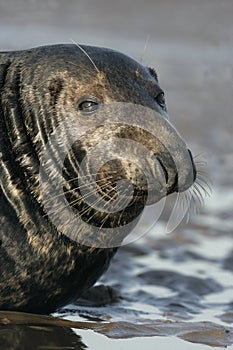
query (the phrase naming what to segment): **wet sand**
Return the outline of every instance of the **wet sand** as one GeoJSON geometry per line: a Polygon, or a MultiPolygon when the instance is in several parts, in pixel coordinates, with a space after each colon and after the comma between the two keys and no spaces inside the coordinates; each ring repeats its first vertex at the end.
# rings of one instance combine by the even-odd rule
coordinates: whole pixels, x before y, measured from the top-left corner
{"type": "Polygon", "coordinates": [[[96,322],[100,325],[93,330],[77,330],[73,332],[68,328],[58,337],[54,329],[38,323],[32,319],[29,325],[14,323],[0,328],[0,338],[1,350],[9,349],[13,343],[14,349],[50,349],[52,345],[80,349],[86,344],[91,349],[114,348],[137,349],[143,347],[150,350],[156,348],[171,349],[207,349],[211,347],[222,347],[233,344],[233,144],[233,20],[233,2],[229,0],[197,0],[193,1],[177,0],[144,1],[134,0],[109,1],[105,0],[87,1],[66,1],[0,0],[0,51],[19,49],[45,44],[75,41],[94,45],[111,47],[120,50],[157,69],[161,85],[166,91],[170,119],[197,155],[200,151],[207,162],[207,170],[212,182],[212,194],[199,215],[192,215],[189,224],[182,223],[172,234],[165,234],[165,228],[172,202],[167,203],[167,208],[163,213],[158,224],[142,239],[121,249],[101,282],[114,288],[120,296],[118,300],[106,306],[90,307],[71,304],[57,316],[74,321],[96,322]],[[45,340],[40,343],[41,336],[45,340]]]}

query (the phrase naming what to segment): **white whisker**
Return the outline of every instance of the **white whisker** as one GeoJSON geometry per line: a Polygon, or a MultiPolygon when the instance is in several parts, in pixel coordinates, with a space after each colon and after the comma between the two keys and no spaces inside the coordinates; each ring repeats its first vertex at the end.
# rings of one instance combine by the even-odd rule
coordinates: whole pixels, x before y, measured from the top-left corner
{"type": "Polygon", "coordinates": [[[89,60],[97,72],[98,73],[100,73],[100,71],[93,60],[87,52],[77,43],[72,39],[71,38],[71,42],[77,46],[84,54],[89,60]]]}

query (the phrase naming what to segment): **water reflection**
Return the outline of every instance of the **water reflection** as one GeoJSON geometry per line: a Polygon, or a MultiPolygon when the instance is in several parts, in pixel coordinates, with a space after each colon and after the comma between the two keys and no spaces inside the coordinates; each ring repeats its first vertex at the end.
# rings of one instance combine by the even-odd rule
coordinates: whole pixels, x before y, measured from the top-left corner
{"type": "Polygon", "coordinates": [[[42,350],[63,349],[82,350],[86,349],[86,347],[79,336],[72,331],[71,329],[62,327],[54,326],[41,326],[19,325],[9,324],[11,325],[0,325],[0,346],[1,350],[33,350],[42,350]]]}
{"type": "MultiPolygon", "coordinates": [[[[89,322],[74,322],[52,317],[14,312],[6,312],[0,311],[0,338],[1,350],[29,350],[33,349],[38,350],[64,349],[82,350],[87,349],[82,339],[89,343],[93,338],[94,333],[99,334],[111,339],[125,340],[126,345],[130,342],[126,339],[135,338],[131,343],[134,347],[138,342],[137,338],[169,336],[174,336],[192,343],[204,344],[212,346],[227,346],[233,343],[233,328],[220,326],[210,322],[191,322],[160,320],[138,319],[137,323],[130,321],[89,322]],[[76,329],[75,334],[71,328],[76,329]],[[91,329],[93,333],[88,333],[91,329]],[[79,335],[80,331],[83,339],[79,335]],[[84,329],[89,331],[83,332],[84,329]]],[[[100,349],[99,344],[90,348],[94,350],[100,349]]],[[[153,338],[149,344],[151,345],[153,338]]]]}

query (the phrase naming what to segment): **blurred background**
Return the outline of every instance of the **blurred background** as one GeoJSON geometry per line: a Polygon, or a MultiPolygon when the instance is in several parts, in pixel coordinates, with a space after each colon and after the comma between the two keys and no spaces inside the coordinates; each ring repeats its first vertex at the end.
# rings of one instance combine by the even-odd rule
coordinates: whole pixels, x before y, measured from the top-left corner
{"type": "MultiPolygon", "coordinates": [[[[189,225],[180,227],[170,236],[159,236],[157,228],[135,247],[122,249],[103,282],[116,286],[123,296],[123,301],[116,307],[99,310],[102,318],[119,320],[129,318],[133,322],[146,313],[146,318],[166,317],[164,319],[205,320],[225,324],[224,312],[228,313],[228,324],[233,324],[233,140],[233,0],[227,0],[81,0],[0,0],[0,51],[15,50],[56,43],[69,43],[73,40],[78,43],[109,47],[119,50],[156,69],[159,76],[160,85],[165,89],[170,120],[180,132],[194,154],[199,154],[206,160],[208,176],[212,182],[212,195],[206,201],[206,206],[200,215],[193,218],[189,225]],[[138,280],[139,271],[154,272],[155,266],[161,273],[156,280],[156,270],[151,278],[146,275],[138,280]],[[197,289],[204,281],[208,282],[201,291],[197,289]],[[190,280],[188,276],[197,276],[200,280],[190,280]],[[163,274],[164,269],[171,271],[171,275],[167,272],[163,274]],[[180,274],[183,276],[177,284],[180,274]]],[[[137,342],[132,344],[132,349],[136,349],[137,342]]],[[[166,346],[171,348],[173,341],[166,346]]],[[[78,308],[76,318],[80,313],[78,308]]],[[[127,342],[127,349],[131,348],[127,342]]]]}

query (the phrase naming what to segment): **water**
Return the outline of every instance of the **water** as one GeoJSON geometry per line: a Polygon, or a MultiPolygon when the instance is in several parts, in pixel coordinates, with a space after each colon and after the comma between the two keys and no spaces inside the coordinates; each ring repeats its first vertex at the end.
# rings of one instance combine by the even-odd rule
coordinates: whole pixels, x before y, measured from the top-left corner
{"type": "Polygon", "coordinates": [[[116,294],[115,301],[107,305],[95,307],[91,306],[70,305],[53,316],[58,316],[63,320],[86,322],[83,330],[76,324],[59,325],[58,321],[41,320],[33,316],[26,320],[23,316],[0,315],[0,323],[6,324],[0,328],[1,349],[85,349],[84,343],[90,349],[149,349],[201,349],[225,347],[233,348],[233,141],[233,120],[232,116],[233,104],[233,23],[232,19],[233,5],[232,0],[198,0],[190,2],[183,0],[152,1],[126,0],[116,1],[98,0],[94,1],[54,0],[45,1],[21,0],[0,1],[0,50],[18,49],[59,42],[68,42],[72,39],[80,43],[111,47],[120,50],[157,69],[162,87],[166,90],[170,119],[184,137],[196,155],[201,152],[207,163],[207,170],[212,182],[212,192],[200,214],[192,216],[188,224],[183,223],[170,234],[165,233],[166,225],[172,206],[172,199],[167,204],[158,224],[142,239],[121,249],[113,261],[109,270],[100,282],[113,288],[116,294]],[[149,34],[149,39],[146,49],[144,47],[149,34]]]}

